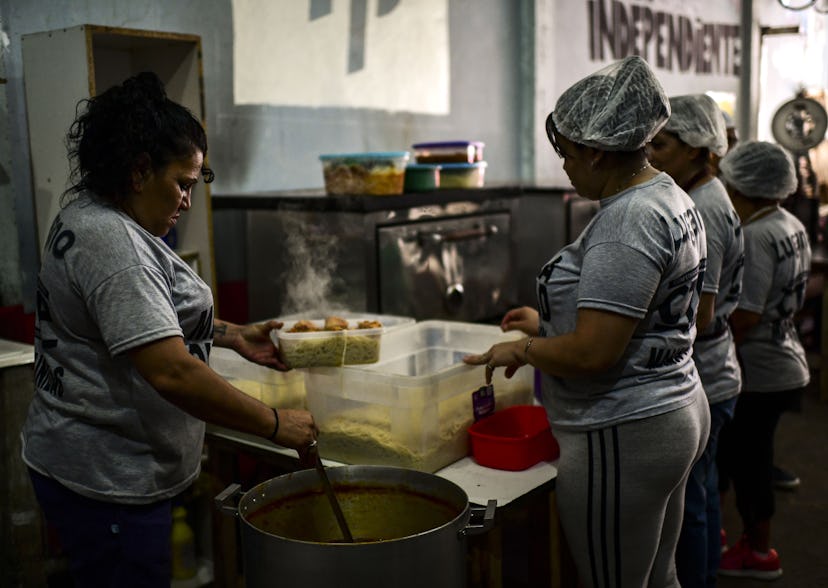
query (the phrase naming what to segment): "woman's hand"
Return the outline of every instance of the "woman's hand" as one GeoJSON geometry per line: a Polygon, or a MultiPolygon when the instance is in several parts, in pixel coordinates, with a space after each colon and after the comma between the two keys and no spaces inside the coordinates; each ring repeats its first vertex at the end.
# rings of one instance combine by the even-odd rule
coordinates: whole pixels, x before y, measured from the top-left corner
{"type": "Polygon", "coordinates": [[[463,358],[464,363],[472,365],[486,365],[485,379],[487,384],[490,384],[493,372],[496,367],[502,366],[506,366],[505,376],[510,379],[520,367],[526,364],[523,352],[528,339],[522,339],[518,341],[512,341],[495,344],[486,353],[479,355],[468,355],[463,358]]]}
{"type": "MultiPolygon", "coordinates": [[[[465,363],[475,365],[487,365],[487,382],[490,382],[491,371],[500,366],[506,366],[506,377],[511,377],[519,367],[528,363],[548,375],[566,378],[582,377],[606,372],[614,367],[623,356],[638,325],[639,319],[597,309],[578,309],[575,331],[552,337],[543,337],[532,335],[531,346],[529,338],[496,344],[482,355],[470,355],[463,358],[465,363]]],[[[518,319],[525,320],[527,313],[522,309],[517,309],[518,319]]],[[[507,315],[503,322],[510,322],[507,315]]]]}
{"type": "MultiPolygon", "coordinates": [[[[181,337],[171,336],[128,350],[128,356],[140,375],[165,399],[182,410],[197,418],[213,424],[270,439],[279,444],[298,449],[310,444],[317,436],[318,430],[310,413],[304,410],[278,409],[275,414],[271,407],[239,390],[212,369],[205,362],[191,354],[181,337]]],[[[259,344],[255,341],[268,333],[266,323],[251,329],[244,328],[255,342],[246,342],[255,354],[259,344]]],[[[236,332],[231,336],[224,333],[226,340],[239,338],[242,327],[233,326],[236,332]]]]}
{"type": "Polygon", "coordinates": [[[252,362],[281,371],[286,371],[291,368],[283,362],[279,349],[274,344],[270,337],[271,330],[282,328],[283,323],[276,320],[270,320],[265,322],[242,326],[235,339],[233,349],[243,357],[252,362]]]}
{"type": "Polygon", "coordinates": [[[519,330],[529,336],[537,336],[539,328],[539,315],[536,309],[525,306],[508,311],[504,316],[501,322],[501,329],[505,332],[515,330],[519,330]]]}
{"type": "Polygon", "coordinates": [[[303,460],[303,453],[318,436],[318,429],[310,412],[304,410],[288,409],[278,409],[279,425],[277,433],[272,441],[277,444],[297,450],[299,457],[303,460]]]}

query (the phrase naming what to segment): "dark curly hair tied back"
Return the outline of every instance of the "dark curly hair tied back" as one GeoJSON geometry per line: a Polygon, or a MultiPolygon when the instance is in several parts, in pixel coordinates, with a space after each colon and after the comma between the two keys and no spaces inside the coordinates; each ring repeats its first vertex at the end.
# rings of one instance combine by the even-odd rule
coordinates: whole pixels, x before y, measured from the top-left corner
{"type": "MultiPolygon", "coordinates": [[[[67,136],[72,184],[66,194],[75,194],[88,190],[98,197],[116,203],[130,192],[133,168],[140,159],[148,157],[152,169],[159,170],[175,160],[191,156],[196,150],[207,156],[207,143],[205,131],[198,118],[184,106],[169,99],[162,83],[154,72],[142,72],[92,98],[81,100],[78,104],[76,117],[67,136]]],[[[201,171],[206,184],[214,179],[214,172],[204,165],[201,171]]]]}

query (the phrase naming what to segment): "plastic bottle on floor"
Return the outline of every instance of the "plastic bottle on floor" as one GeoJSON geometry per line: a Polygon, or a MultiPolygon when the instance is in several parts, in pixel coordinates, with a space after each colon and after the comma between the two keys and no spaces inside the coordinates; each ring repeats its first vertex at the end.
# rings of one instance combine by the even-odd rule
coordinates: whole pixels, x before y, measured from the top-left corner
{"type": "Polygon", "coordinates": [[[172,552],[172,578],[178,580],[193,578],[196,573],[196,563],[194,533],[187,521],[187,511],[181,505],[173,508],[173,520],[171,536],[172,552]]]}

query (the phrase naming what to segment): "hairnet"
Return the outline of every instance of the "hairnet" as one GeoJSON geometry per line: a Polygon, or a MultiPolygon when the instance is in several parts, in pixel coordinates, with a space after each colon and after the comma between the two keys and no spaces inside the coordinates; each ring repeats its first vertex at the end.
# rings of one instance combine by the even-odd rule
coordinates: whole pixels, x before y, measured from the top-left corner
{"type": "Polygon", "coordinates": [[[700,148],[706,148],[718,156],[722,156],[727,152],[728,144],[725,124],[721,109],[712,98],[703,94],[670,97],[671,115],[664,127],[665,130],[677,135],[680,140],[691,147],[700,148]]]}
{"type": "Polygon", "coordinates": [[[746,197],[782,200],[795,191],[797,184],[796,174],[791,156],[778,145],[761,141],[746,141],[734,147],[720,162],[720,170],[725,182],[737,190],[746,197]]]}
{"type": "MultiPolygon", "coordinates": [[[[670,114],[669,102],[660,84],[646,62],[640,56],[631,56],[612,64],[575,83],[562,94],[550,116],[557,132],[574,142],[611,151],[634,151],[644,146],[656,134],[670,114]]],[[[552,130],[547,123],[547,132],[551,135],[552,130]]]]}

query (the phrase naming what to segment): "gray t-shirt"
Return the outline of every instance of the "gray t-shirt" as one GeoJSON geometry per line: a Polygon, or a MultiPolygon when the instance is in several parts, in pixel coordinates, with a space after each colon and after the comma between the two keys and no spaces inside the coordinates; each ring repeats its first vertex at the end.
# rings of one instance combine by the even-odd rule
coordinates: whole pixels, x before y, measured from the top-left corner
{"type": "Polygon", "coordinates": [[[707,238],[707,262],[702,292],[716,295],[715,302],[714,318],[704,332],[699,332],[694,345],[694,357],[705,392],[711,404],[724,401],[738,395],[741,384],[741,376],[732,335],[728,326],[728,319],[737,306],[740,295],[744,262],[744,245],[740,221],[720,180],[714,179],[688,192],[704,222],[707,238]]]}
{"type": "Polygon", "coordinates": [[[199,474],[205,424],[169,403],[141,377],[124,352],[167,336],[181,336],[193,355],[207,362],[213,334],[213,304],[210,289],[163,241],[149,233],[123,212],[82,196],[63,209],[53,223],[44,249],[38,283],[35,349],[35,393],[21,436],[25,463],[82,495],[109,502],[143,504],[171,497],[185,489],[199,474]]]}
{"type": "Polygon", "coordinates": [[[695,322],[705,265],[706,250],[704,225],[692,201],[667,174],[661,173],[653,179],[602,201],[600,210],[576,240],[564,248],[544,266],[537,279],[541,337],[560,335],[574,331],[578,308],[599,309],[639,319],[639,324],[621,359],[608,372],[580,378],[562,378],[544,375],[543,401],[552,424],[560,429],[591,430],[669,412],[691,403],[702,387],[692,357],[692,345],[696,333],[695,322]]]}
{"type": "Polygon", "coordinates": [[[793,320],[794,314],[802,307],[811,261],[811,251],[807,235],[801,222],[785,209],[780,208],[743,226],[745,245],[745,267],[743,281],[743,289],[738,308],[761,315],[760,324],[747,332],[745,339],[737,348],[743,371],[743,390],[751,392],[766,392],[792,390],[808,385],[810,378],[806,356],[797,334],[793,320]]]}

